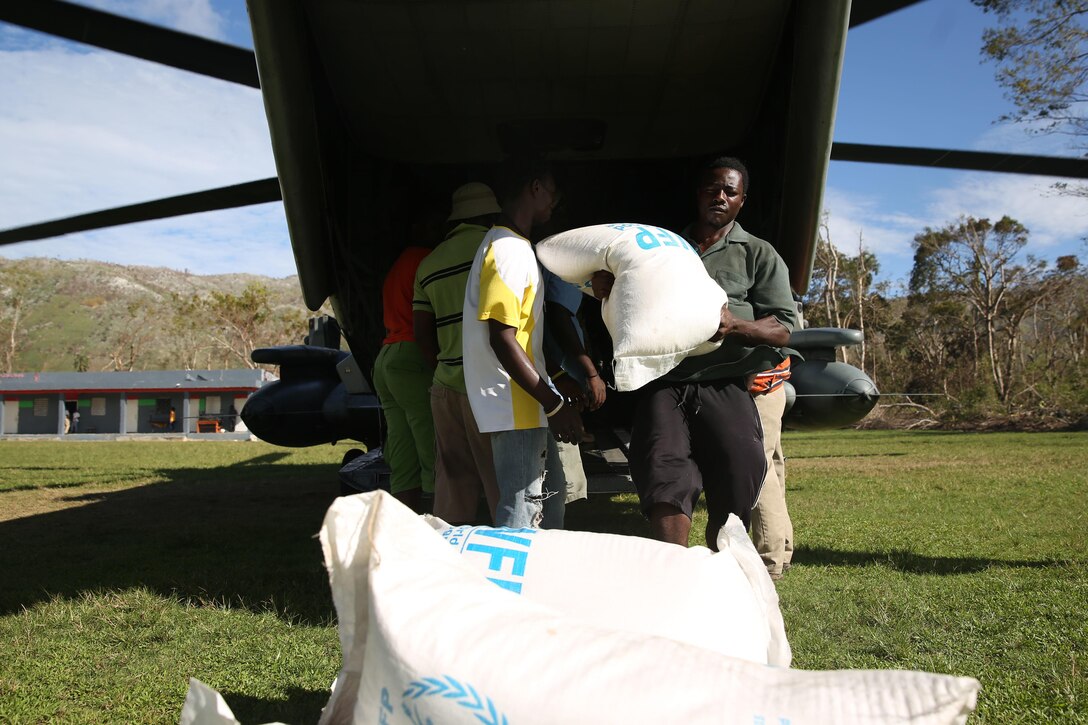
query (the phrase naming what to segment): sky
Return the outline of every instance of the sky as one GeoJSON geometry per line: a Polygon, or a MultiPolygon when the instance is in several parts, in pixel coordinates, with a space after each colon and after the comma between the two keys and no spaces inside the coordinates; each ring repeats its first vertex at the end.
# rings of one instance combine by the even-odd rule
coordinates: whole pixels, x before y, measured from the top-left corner
{"type": "MultiPolygon", "coordinates": [[[[275,168],[259,91],[0,23],[0,190],[0,229],[274,176],[275,168]]],[[[928,0],[849,31],[834,135],[835,141],[1078,156],[1068,137],[1034,135],[1021,125],[995,122],[1012,108],[994,79],[994,68],[979,56],[982,31],[995,22],[967,0],[928,0]]],[[[860,244],[878,256],[882,278],[896,284],[909,276],[913,237],[928,227],[944,227],[964,215],[996,219],[1008,213],[1031,230],[1028,252],[1049,261],[1064,253],[1088,258],[1088,201],[1055,195],[1052,178],[840,162],[830,163],[824,199],[831,239],[845,253],[856,254],[860,244]]],[[[281,202],[130,225],[0,248],[0,257],[38,256],[169,267],[198,274],[249,273],[280,277],[296,273],[281,202]]],[[[244,0],[81,0],[81,4],[252,49],[244,0]]]]}

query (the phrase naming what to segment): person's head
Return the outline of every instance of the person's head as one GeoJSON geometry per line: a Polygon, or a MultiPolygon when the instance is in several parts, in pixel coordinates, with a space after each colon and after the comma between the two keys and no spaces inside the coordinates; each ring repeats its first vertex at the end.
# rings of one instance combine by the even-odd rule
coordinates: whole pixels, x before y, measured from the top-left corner
{"type": "Polygon", "coordinates": [[[505,161],[500,174],[500,198],[504,211],[509,212],[512,206],[531,212],[533,223],[545,223],[550,219],[552,211],[558,204],[561,198],[550,164],[541,156],[515,156],[505,161]]]}
{"type": "Polygon", "coordinates": [[[741,161],[733,157],[718,157],[705,164],[698,178],[696,186],[696,198],[699,221],[718,229],[733,223],[745,202],[749,183],[748,171],[741,161]]]}
{"type": "Polygon", "coordinates": [[[447,219],[451,226],[461,223],[472,223],[490,227],[501,210],[494,193],[490,187],[480,182],[469,182],[457,188],[452,194],[450,215],[447,219]]]}
{"type": "Polygon", "coordinates": [[[405,232],[407,246],[432,247],[441,240],[445,224],[447,198],[444,193],[432,188],[427,188],[417,191],[415,202],[405,212],[406,227],[405,232]]]}

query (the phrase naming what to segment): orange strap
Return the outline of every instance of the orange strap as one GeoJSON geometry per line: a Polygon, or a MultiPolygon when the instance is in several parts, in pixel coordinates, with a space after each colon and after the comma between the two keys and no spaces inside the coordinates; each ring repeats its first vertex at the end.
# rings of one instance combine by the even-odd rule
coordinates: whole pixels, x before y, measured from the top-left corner
{"type": "Polygon", "coordinates": [[[788,356],[784,361],[774,368],[757,374],[748,389],[752,395],[759,395],[768,393],[777,389],[783,385],[785,381],[791,377],[791,371],[790,369],[791,361],[788,356]]]}

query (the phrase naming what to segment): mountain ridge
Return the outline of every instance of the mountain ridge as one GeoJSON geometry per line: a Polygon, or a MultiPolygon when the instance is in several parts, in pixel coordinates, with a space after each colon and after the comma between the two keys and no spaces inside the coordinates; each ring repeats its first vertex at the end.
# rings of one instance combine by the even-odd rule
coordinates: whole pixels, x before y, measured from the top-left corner
{"type": "Polygon", "coordinates": [[[0,348],[0,371],[15,372],[138,369],[142,370],[247,366],[238,354],[231,355],[200,337],[200,330],[209,331],[222,320],[200,317],[209,313],[205,307],[184,304],[211,300],[215,294],[239,299],[250,287],[264,290],[256,299],[267,304],[269,324],[255,330],[264,336],[259,346],[301,342],[306,333],[306,318],[313,315],[304,304],[297,275],[278,278],[247,273],[204,275],[167,268],[83,260],[71,261],[40,257],[17,259],[0,258],[0,348]],[[187,346],[184,355],[177,354],[181,345],[187,346]]]}

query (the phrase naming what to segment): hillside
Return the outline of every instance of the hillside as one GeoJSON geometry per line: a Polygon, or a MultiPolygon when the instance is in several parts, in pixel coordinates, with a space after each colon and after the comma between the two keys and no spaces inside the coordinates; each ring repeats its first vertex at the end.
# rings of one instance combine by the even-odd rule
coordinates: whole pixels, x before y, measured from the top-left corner
{"type": "Polygon", "coordinates": [[[256,346],[300,342],[306,332],[305,319],[313,314],[304,307],[297,277],[275,278],[244,274],[202,276],[160,267],[127,266],[93,261],[67,261],[39,258],[11,260],[0,257],[0,358],[0,373],[10,367],[11,371],[48,371],[238,367],[244,364],[237,353],[232,356],[207,307],[193,304],[211,300],[216,293],[240,299],[247,289],[261,288],[260,302],[267,305],[267,317],[256,330],[256,346]]]}

